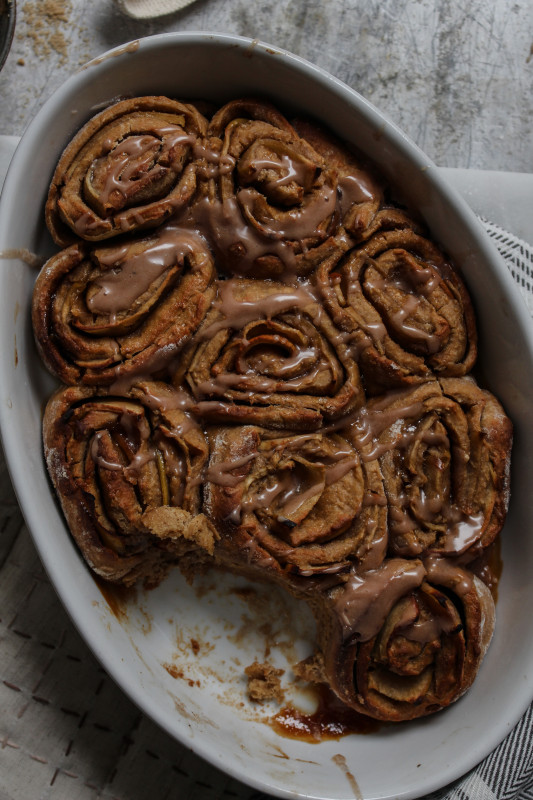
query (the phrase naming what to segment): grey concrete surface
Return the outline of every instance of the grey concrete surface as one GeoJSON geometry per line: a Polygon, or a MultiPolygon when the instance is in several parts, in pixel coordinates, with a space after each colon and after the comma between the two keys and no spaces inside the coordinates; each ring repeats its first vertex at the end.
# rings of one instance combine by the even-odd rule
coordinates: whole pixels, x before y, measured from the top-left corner
{"type": "Polygon", "coordinates": [[[17,0],[17,26],[12,49],[0,77],[0,134],[20,135],[45,99],[81,64],[107,49],[143,35],[176,30],[206,30],[246,35],[287,49],[323,67],[361,93],[390,117],[440,166],[533,172],[533,2],[529,0],[354,0],[198,0],[184,10],[156,20],[138,22],[122,15],[113,0],[17,0]]]}

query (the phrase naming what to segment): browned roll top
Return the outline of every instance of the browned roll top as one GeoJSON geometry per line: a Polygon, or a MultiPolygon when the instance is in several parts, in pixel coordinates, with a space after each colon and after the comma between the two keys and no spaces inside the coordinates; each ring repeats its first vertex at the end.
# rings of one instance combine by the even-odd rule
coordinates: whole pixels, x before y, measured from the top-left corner
{"type": "Polygon", "coordinates": [[[174,375],[175,385],[185,382],[198,402],[197,412],[209,421],[253,423],[275,428],[312,429],[350,413],[363,403],[363,395],[357,365],[350,357],[330,319],[304,284],[293,287],[271,281],[233,279],[219,282],[217,298],[194,340],[187,348],[174,375]]]}
{"type": "Polygon", "coordinates": [[[149,96],[124,100],[114,104],[95,116],[79,131],[65,150],[54,173],[46,205],[46,222],[55,242],[63,247],[79,238],[91,241],[100,241],[126,232],[156,226],[188,203],[195,191],[197,162],[194,146],[203,143],[207,122],[195,107],[164,97],[149,96]]]}
{"type": "Polygon", "coordinates": [[[402,214],[382,211],[376,223],[380,229],[368,240],[345,255],[336,255],[324,261],[318,268],[316,277],[317,289],[336,324],[344,331],[370,391],[376,393],[390,387],[422,382],[434,376],[461,376],[472,370],[477,354],[477,337],[474,315],[469,296],[459,275],[450,266],[438,248],[409,225],[402,214]]]}
{"type": "Polygon", "coordinates": [[[163,227],[146,237],[129,239],[120,244],[89,248],[85,243],[72,245],[51,258],[40,272],[34,288],[32,306],[33,327],[40,354],[48,368],[64,382],[105,385],[127,377],[160,373],[197,329],[208,310],[213,294],[214,267],[212,257],[199,236],[190,231],[169,227],[163,227]]]}
{"type": "Polygon", "coordinates": [[[471,559],[493,542],[503,526],[509,498],[509,468],[512,433],[511,425],[500,404],[489,392],[482,390],[469,377],[428,382],[412,389],[393,392],[370,400],[351,429],[351,435],[355,441],[370,442],[370,455],[379,461],[389,508],[390,552],[403,557],[416,557],[429,553],[454,557],[468,553],[471,559]]]}
{"type": "Polygon", "coordinates": [[[396,722],[422,717],[445,708],[460,697],[472,685],[493,633],[495,613],[492,596],[485,584],[467,570],[444,559],[410,560],[392,558],[385,561],[380,567],[365,574],[354,572],[347,580],[313,602],[318,622],[318,634],[323,655],[323,676],[343,702],[355,710],[381,720],[396,722]]]}
{"type": "MultiPolygon", "coordinates": [[[[288,434],[281,436],[254,426],[214,428],[209,437],[211,454],[207,477],[205,503],[206,513],[223,535],[217,551],[222,559],[234,565],[257,567],[273,577],[290,582],[293,575],[309,578],[346,571],[353,563],[380,564],[387,547],[386,520],[386,503],[379,471],[375,462],[363,464],[356,449],[341,435],[334,433],[288,434]]],[[[298,588],[306,592],[306,581],[299,581],[298,588]]]]}
{"type": "MultiPolygon", "coordinates": [[[[203,214],[221,267],[231,274],[258,277],[277,277],[286,271],[298,276],[307,274],[325,257],[346,248],[350,231],[365,227],[371,212],[355,214],[354,208],[378,208],[382,194],[374,180],[340,149],[327,160],[306,139],[299,135],[280,112],[267,103],[254,100],[232,101],[218,111],[211,121],[208,132],[210,145],[219,155],[219,168],[202,188],[202,199],[198,204],[197,214],[203,214]]],[[[308,130],[309,138],[320,145],[326,141],[319,131],[308,130]]]]}
{"type": "Polygon", "coordinates": [[[192,553],[198,558],[207,558],[212,552],[217,534],[201,512],[200,478],[208,457],[208,448],[203,432],[187,412],[182,410],[183,398],[165,384],[147,381],[134,387],[128,397],[105,396],[90,388],[70,387],[59,390],[47,404],[44,419],[44,447],[47,466],[73,535],[84,557],[95,572],[103,578],[128,584],[144,579],[149,583],[157,583],[170,565],[192,553]]]}

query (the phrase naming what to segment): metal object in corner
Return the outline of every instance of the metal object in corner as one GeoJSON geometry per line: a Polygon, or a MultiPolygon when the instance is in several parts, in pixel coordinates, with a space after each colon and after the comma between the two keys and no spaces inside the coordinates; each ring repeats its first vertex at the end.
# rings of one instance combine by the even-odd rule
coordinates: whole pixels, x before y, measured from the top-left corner
{"type": "Polygon", "coordinates": [[[16,7],[15,0],[0,0],[0,69],[2,68],[9,52],[14,34],[16,15],[16,7]]]}

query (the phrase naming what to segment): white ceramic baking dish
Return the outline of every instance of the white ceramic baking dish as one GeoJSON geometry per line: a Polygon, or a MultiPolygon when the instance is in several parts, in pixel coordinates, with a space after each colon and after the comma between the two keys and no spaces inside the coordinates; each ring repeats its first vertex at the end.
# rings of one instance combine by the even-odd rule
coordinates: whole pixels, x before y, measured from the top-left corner
{"type": "Polygon", "coordinates": [[[500,587],[495,638],[473,688],[451,708],[427,719],[315,744],[279,736],[268,723],[272,708],[252,709],[246,698],[243,666],[264,655],[265,641],[257,628],[268,619],[270,640],[282,643],[271,657],[284,667],[308,653],[311,621],[264,587],[260,589],[264,610],[250,607],[241,597],[242,579],[205,576],[199,588],[189,587],[176,571],[157,589],[111,606],[76,551],[50,489],[41,452],[41,410],[54,385],[35,354],[28,308],[36,270],[19,257],[3,258],[0,274],[0,420],[5,450],[18,499],[46,569],[76,625],[97,658],[128,695],[168,733],[229,774],[276,796],[335,800],[419,797],[462,775],[490,752],[507,734],[533,698],[533,552],[531,490],[533,483],[533,341],[530,317],[510,277],[473,213],[443,180],[427,157],[394,125],[354,91],[320,69],[275,47],[238,37],[204,33],[172,33],[131,43],[98,58],[70,78],[44,105],[23,136],[7,176],[0,206],[0,251],[25,250],[45,256],[54,251],[43,222],[43,202],[56,160],[72,134],[97,110],[119,96],[162,93],[182,99],[206,99],[219,103],[244,95],[265,95],[284,108],[317,117],[372,158],[424,217],[432,233],[461,268],[477,309],[481,344],[480,367],[483,382],[502,400],[515,425],[511,510],[503,534],[503,575],[500,587]]]}

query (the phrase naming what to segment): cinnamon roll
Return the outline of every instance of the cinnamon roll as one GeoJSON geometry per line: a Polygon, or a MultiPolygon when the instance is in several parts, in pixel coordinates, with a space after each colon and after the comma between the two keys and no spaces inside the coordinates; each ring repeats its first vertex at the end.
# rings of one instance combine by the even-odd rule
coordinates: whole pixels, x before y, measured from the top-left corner
{"type": "MultiPolygon", "coordinates": [[[[291,121],[297,133],[311,145],[322,157],[327,165],[334,168],[336,172],[339,198],[338,221],[340,228],[351,244],[367,239],[381,224],[388,215],[391,220],[395,210],[381,207],[384,200],[382,182],[376,175],[373,168],[352,148],[348,148],[328,130],[307,119],[298,118],[291,121]]],[[[399,212],[399,219],[403,212],[399,212]]]]}
{"type": "Polygon", "coordinates": [[[376,462],[363,462],[355,448],[341,434],[320,432],[299,435],[288,433],[281,435],[253,426],[215,428],[209,434],[211,453],[206,482],[205,510],[222,537],[217,547],[217,556],[232,567],[260,570],[265,576],[280,580],[294,590],[307,591],[306,580],[298,582],[294,578],[313,578],[339,575],[355,563],[376,566],[382,561],[387,548],[386,503],[380,474],[376,462]]]}
{"type": "MultiPolygon", "coordinates": [[[[64,384],[47,403],[43,424],[44,451],[51,481],[80,554],[99,577],[126,584],[157,584],[173,564],[189,577],[210,565],[281,586],[311,607],[317,622],[316,654],[295,675],[328,684],[347,707],[379,720],[406,721],[445,708],[471,686],[492,635],[499,568],[497,553],[508,504],[512,425],[497,399],[473,378],[478,342],[473,307],[459,273],[412,215],[388,202],[390,191],[358,155],[312,121],[288,119],[270,103],[246,98],[226,103],[208,121],[195,106],[162,97],[140,97],[115,103],[92,119],[74,138],[57,164],[46,206],[46,221],[59,250],[37,276],[32,301],[33,330],[42,362],[64,384]]],[[[269,665],[254,665],[252,681],[267,675],[269,665]]]]}
{"type": "Polygon", "coordinates": [[[389,551],[404,558],[432,554],[453,557],[475,557],[493,542],[503,526],[509,499],[509,473],[512,427],[499,402],[470,377],[429,382],[413,388],[390,393],[369,400],[350,432],[356,441],[371,442],[371,457],[376,458],[380,465],[389,507],[389,551]]]}
{"type": "Polygon", "coordinates": [[[60,158],[51,183],[45,213],[47,226],[56,243],[65,246],[79,239],[98,241],[124,233],[158,225],[189,202],[195,191],[197,179],[197,159],[194,148],[203,143],[207,121],[194,106],[164,97],[150,96],[123,100],[112,105],[91,119],[74,137],[60,158]]]}
{"type": "Polygon", "coordinates": [[[376,393],[390,387],[422,382],[434,376],[461,376],[472,370],[477,354],[477,335],[474,314],[468,292],[457,272],[450,265],[436,246],[406,223],[404,215],[382,213],[378,232],[364,243],[343,255],[336,254],[319,265],[316,277],[317,289],[334,321],[346,334],[370,392],[376,393]]]}
{"type": "MultiPolygon", "coordinates": [[[[324,257],[347,248],[347,232],[364,228],[381,202],[381,190],[368,172],[362,170],[354,159],[330,148],[324,158],[306,138],[301,137],[278,110],[266,102],[243,99],[228,103],[213,116],[208,131],[210,147],[218,154],[219,167],[202,188],[202,198],[196,206],[195,214],[209,231],[220,266],[230,274],[258,277],[277,277],[286,272],[298,275],[308,274],[324,257]]],[[[313,141],[323,141],[317,131],[313,141]]]]}
{"type": "Polygon", "coordinates": [[[38,276],[33,292],[32,311],[33,328],[41,357],[52,373],[68,384],[104,385],[132,375],[160,373],[196,330],[207,312],[214,293],[213,280],[215,272],[212,258],[202,239],[196,233],[164,225],[156,232],[143,238],[133,237],[119,244],[94,247],[79,243],[63,250],[49,260],[38,276]]]}
{"type": "Polygon", "coordinates": [[[218,534],[201,512],[200,482],[208,456],[207,442],[201,429],[183,407],[183,397],[163,383],[147,382],[135,386],[127,397],[107,396],[90,387],[68,387],[60,389],[48,402],[43,419],[44,450],[49,473],[73,537],[86,561],[99,577],[129,585],[142,579],[151,584],[158,583],[170,566],[186,558],[210,560],[218,534]]]}
{"type": "Polygon", "coordinates": [[[194,339],[184,352],[174,374],[174,383],[187,385],[198,402],[197,412],[209,422],[250,422],[268,427],[309,430],[348,414],[361,405],[364,398],[357,366],[330,319],[304,284],[293,287],[277,282],[233,278],[219,283],[217,297],[194,339]]]}
{"type": "Polygon", "coordinates": [[[495,616],[494,603],[489,589],[475,576],[445,559],[387,559],[377,570],[361,574],[355,570],[345,582],[333,588],[320,600],[314,599],[322,658],[323,677],[342,701],[355,710],[377,719],[396,722],[417,718],[439,711],[458,699],[472,684],[492,637],[495,616]]]}

